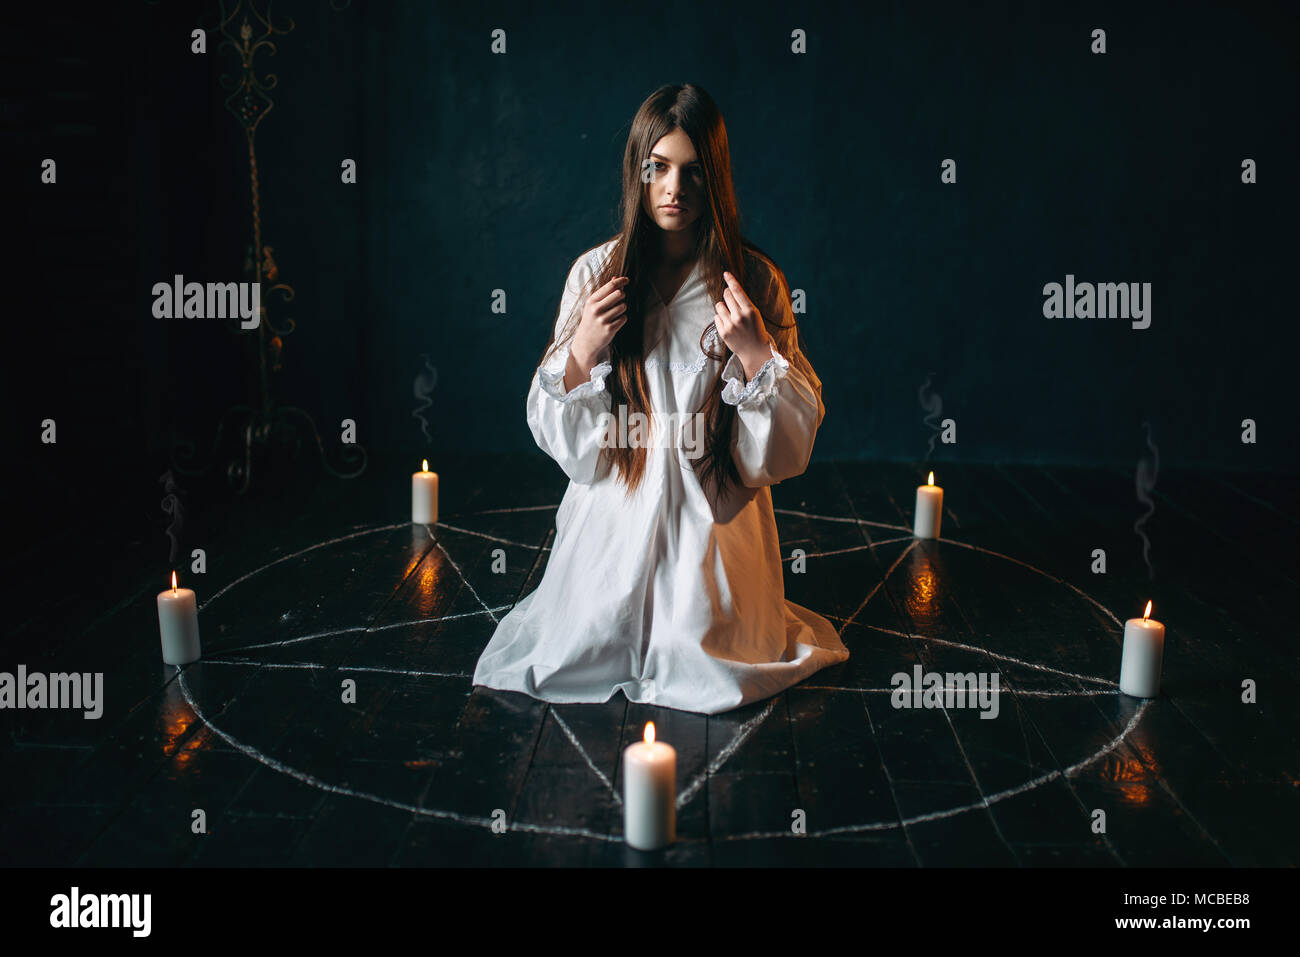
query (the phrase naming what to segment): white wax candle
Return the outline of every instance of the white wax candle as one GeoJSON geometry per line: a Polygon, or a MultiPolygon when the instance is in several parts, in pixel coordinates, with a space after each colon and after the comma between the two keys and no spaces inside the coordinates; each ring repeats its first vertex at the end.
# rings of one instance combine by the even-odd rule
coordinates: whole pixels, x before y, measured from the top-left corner
{"type": "Polygon", "coordinates": [[[200,658],[200,646],[195,592],[189,588],[176,588],[176,574],[172,573],[172,587],[158,594],[157,604],[163,662],[170,665],[181,665],[190,663],[200,658]]]}
{"type": "Polygon", "coordinates": [[[1143,618],[1128,619],[1125,624],[1121,666],[1120,687],[1121,692],[1134,697],[1153,698],[1158,695],[1161,674],[1165,628],[1163,624],[1149,617],[1152,605],[1149,600],[1143,618]]]}
{"type": "Polygon", "coordinates": [[[624,826],[626,843],[642,851],[659,849],[675,841],[676,765],[676,751],[671,745],[654,740],[654,724],[647,723],[643,742],[633,744],[625,749],[623,763],[624,789],[624,826]]]}
{"type": "Polygon", "coordinates": [[[943,488],[933,484],[933,472],[929,472],[928,484],[917,487],[914,521],[914,537],[936,539],[940,537],[940,529],[942,514],[943,488]]]}
{"type": "Polygon", "coordinates": [[[428,461],[423,460],[423,470],[412,474],[412,522],[419,524],[436,524],[438,519],[438,473],[428,471],[428,461]]]}

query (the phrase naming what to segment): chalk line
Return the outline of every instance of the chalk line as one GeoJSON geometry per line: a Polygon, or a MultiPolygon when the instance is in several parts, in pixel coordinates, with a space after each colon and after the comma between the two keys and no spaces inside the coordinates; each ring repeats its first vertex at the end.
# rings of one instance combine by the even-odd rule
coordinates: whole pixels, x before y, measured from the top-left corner
{"type": "Polygon", "coordinates": [[[884,584],[888,578],[901,562],[916,546],[920,540],[916,540],[899,554],[893,563],[883,576],[880,581],[876,583],[863,601],[841,627],[838,634],[842,637],[844,631],[856,618],[875,594],[884,584]]]}
{"type": "MultiPolygon", "coordinates": [[[[332,784],[288,766],[239,741],[213,725],[199,709],[179,668],[177,675],[186,698],[195,713],[213,732],[243,753],[275,770],[322,790],[363,799],[416,814],[491,828],[494,819],[420,807],[332,784]]],[[[891,821],[853,825],[811,832],[807,836],[824,836],[894,828],[949,817],[1017,795],[1061,776],[1072,776],[1113,750],[1132,730],[1150,702],[1145,700],[1119,735],[1097,753],[1062,771],[1053,771],[968,805],[891,821]]],[[[364,631],[402,627],[486,613],[499,624],[494,612],[514,606],[508,605],[489,608],[427,524],[426,530],[483,610],[414,622],[393,623],[373,629],[349,628],[219,652],[230,653],[364,631]]],[[[748,720],[702,773],[698,774],[677,797],[678,809],[687,804],[772,712],[777,699],[773,696],[761,712],[748,720]]],[[[1045,672],[1101,684],[1114,685],[1103,679],[1069,672],[954,641],[916,636],[920,639],[961,648],[1045,672]]],[[[1119,619],[1089,595],[1068,582],[1011,556],[949,538],[938,540],[1017,563],[1073,590],[1119,625],[1119,619]]],[[[399,528],[409,523],[399,523],[372,528],[322,542],[269,563],[231,582],[205,602],[205,606],[239,583],[276,564],[325,546],[362,535],[399,528]]],[[[819,555],[837,554],[907,540],[911,531],[906,527],[837,516],[823,516],[792,510],[776,509],[783,514],[898,530],[909,535],[819,555]]],[[[623,838],[581,828],[515,823],[508,824],[509,830],[583,837],[621,843],[623,838]]],[[[552,708],[559,726],[593,772],[621,804],[621,798],[607,777],[598,769],[568,725],[552,708]]],[[[841,636],[908,553],[922,540],[913,539],[850,617],[842,620],[841,636]]],[[[456,673],[423,672],[364,666],[338,668],[351,671],[377,671],[407,675],[463,678],[472,676],[456,673]]],[[[1015,691],[1026,696],[1045,697],[1118,693],[1110,687],[1104,690],[1056,691],[1015,691]]],[[[893,688],[856,688],[804,685],[808,690],[851,691],[870,693],[893,693],[893,688]]],[[[725,840],[799,836],[785,830],[719,837],[725,840]]],[[[536,547],[446,525],[451,530],[523,547],[536,547]]],[[[489,510],[476,514],[553,509],[558,506],[538,506],[526,508],[489,510]]],[[[266,666],[315,668],[324,666],[311,663],[282,663],[266,666]]],[[[863,626],[912,640],[914,636],[873,625],[863,626]]],[[[253,662],[229,661],[220,663],[241,664],[253,662]]]]}
{"type": "Polygon", "coordinates": [[[478,594],[461,569],[443,546],[433,535],[431,529],[426,525],[431,539],[456,571],[462,582],[470,591],[473,596],[492,619],[495,625],[500,623],[492,611],[478,594]]]}
{"type": "Polygon", "coordinates": [[[320,668],[336,671],[372,671],[387,675],[410,675],[417,678],[473,678],[472,674],[462,671],[412,671],[406,668],[383,668],[378,665],[328,665],[313,661],[257,661],[251,658],[209,659],[205,658],[202,663],[212,665],[247,665],[262,668],[320,668]]]}
{"type": "Polygon", "coordinates": [[[690,784],[679,793],[676,803],[678,809],[682,808],[706,782],[709,777],[717,773],[720,768],[752,733],[771,713],[777,698],[773,696],[762,711],[742,724],[730,743],[722,749],[706,769],[695,777],[690,784]]]}
{"type": "Polygon", "coordinates": [[[373,672],[414,676],[419,676],[459,678],[472,678],[472,673],[452,673],[395,669],[376,666],[338,666],[337,670],[342,671],[373,672]]]}
{"type": "Polygon", "coordinates": [[[299,551],[278,558],[244,575],[228,584],[197,607],[200,612],[223,594],[238,584],[268,568],[280,563],[300,556],[312,551],[329,545],[381,531],[391,530],[407,526],[411,523],[393,523],[395,524],[374,527],[366,530],[355,532],[309,546],[299,551]]]}
{"type": "Polygon", "coordinates": [[[830,516],[820,515],[789,509],[774,509],[774,513],[796,516],[818,520],[860,525],[866,525],[911,533],[912,529],[908,527],[839,516],[830,516]]]}
{"type": "Polygon", "coordinates": [[[560,716],[553,705],[549,710],[564,733],[583,758],[587,765],[592,771],[608,789],[620,806],[622,805],[621,797],[603,772],[596,766],[578,740],[576,736],[560,716]]]}
{"type": "Polygon", "coordinates": [[[494,514],[511,513],[544,510],[556,510],[560,507],[557,503],[552,505],[543,505],[523,507],[516,507],[492,509],[485,509],[470,513],[466,513],[467,516],[487,514],[494,514]]]}
{"type": "Polygon", "coordinates": [[[478,537],[517,547],[536,550],[540,545],[517,542],[473,530],[461,528],[442,522],[435,523],[438,528],[478,537]]]}
{"type": "MultiPolygon", "coordinates": [[[[861,545],[853,546],[826,552],[814,552],[806,553],[805,558],[824,557],[872,549],[877,546],[910,540],[913,536],[905,536],[897,538],[883,540],[861,545]]],[[[781,559],[785,562],[793,561],[793,556],[781,559]]]]}
{"type": "Polygon", "coordinates": [[[893,820],[857,825],[847,825],[799,834],[787,830],[719,836],[717,840],[741,840],[786,837],[820,837],[868,831],[888,830],[950,817],[1010,798],[1054,779],[1073,776],[1086,767],[1101,759],[1119,746],[1136,725],[1151,702],[1145,699],[1135,712],[1122,732],[1096,753],[1062,771],[1055,770],[993,795],[988,796],[985,800],[954,808],[893,820]]]}
{"type": "Polygon", "coordinates": [[[424,619],[419,619],[374,626],[357,626],[314,633],[309,635],[219,650],[204,655],[205,660],[221,655],[232,654],[236,652],[293,644],[317,639],[361,632],[369,633],[447,621],[486,614],[511,608],[512,603],[491,608],[424,619]]]}
{"type": "Polygon", "coordinates": [[[1010,561],[1032,570],[1054,582],[1064,585],[1092,604],[1109,617],[1117,626],[1122,624],[1118,618],[1104,606],[1071,583],[1027,563],[1001,553],[974,545],[947,538],[933,540],[939,542],[945,542],[1010,561]]]}
{"type": "Polygon", "coordinates": [[[370,626],[366,631],[375,632],[432,623],[438,623],[457,619],[482,615],[509,609],[513,607],[513,603],[496,606],[490,609],[484,608],[479,610],[423,619],[390,623],[384,625],[370,626]]]}
{"type": "MultiPolygon", "coordinates": [[[[305,784],[332,793],[364,800],[422,816],[449,820],[489,828],[495,823],[495,819],[423,807],[336,785],[291,767],[236,739],[213,724],[203,712],[194,699],[184,678],[183,668],[177,668],[177,679],[187,702],[197,718],[214,733],[240,752],[277,772],[285,774],[305,784]]],[[[603,841],[622,843],[623,838],[586,829],[510,822],[507,830],[570,836],[580,836],[603,841]]]]}

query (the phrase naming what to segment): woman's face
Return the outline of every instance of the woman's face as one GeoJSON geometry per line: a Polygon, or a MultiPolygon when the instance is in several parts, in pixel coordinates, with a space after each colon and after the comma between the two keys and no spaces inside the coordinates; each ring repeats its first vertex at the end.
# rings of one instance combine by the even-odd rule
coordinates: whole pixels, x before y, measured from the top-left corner
{"type": "Polygon", "coordinates": [[[692,227],[699,218],[705,197],[704,175],[691,140],[681,129],[676,129],[657,141],[652,148],[650,157],[653,179],[645,184],[643,195],[643,208],[659,227],[667,231],[681,231],[692,227]]]}

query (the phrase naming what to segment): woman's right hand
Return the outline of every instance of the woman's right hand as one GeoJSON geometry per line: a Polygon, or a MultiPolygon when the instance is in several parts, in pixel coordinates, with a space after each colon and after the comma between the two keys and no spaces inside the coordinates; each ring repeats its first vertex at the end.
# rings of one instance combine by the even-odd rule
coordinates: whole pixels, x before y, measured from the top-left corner
{"type": "Polygon", "coordinates": [[[586,375],[597,362],[601,354],[627,320],[625,289],[630,279],[620,276],[613,279],[592,293],[585,303],[571,349],[571,354],[586,375]]]}

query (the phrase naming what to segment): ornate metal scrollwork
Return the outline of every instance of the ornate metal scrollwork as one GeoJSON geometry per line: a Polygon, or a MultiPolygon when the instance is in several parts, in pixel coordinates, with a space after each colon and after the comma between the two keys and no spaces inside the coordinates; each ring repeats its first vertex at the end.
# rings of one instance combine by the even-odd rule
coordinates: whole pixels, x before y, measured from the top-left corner
{"type": "MultiPolygon", "coordinates": [[[[255,446],[288,445],[300,448],[305,437],[311,438],[325,470],[340,479],[359,476],[367,465],[367,453],[361,445],[345,446],[342,455],[344,471],[331,466],[323,441],[311,415],[301,408],[276,404],[272,392],[272,375],[281,370],[285,339],[297,328],[294,318],[286,317],[277,324],[264,301],[255,333],[255,403],[232,406],[222,415],[211,448],[203,464],[194,463],[195,444],[181,439],[173,448],[172,465],[179,473],[189,475],[207,474],[216,464],[228,425],[241,422],[238,435],[240,447],[226,462],[226,481],[240,495],[252,486],[255,446]]],[[[296,24],[286,16],[287,26],[277,26],[272,20],[269,1],[264,15],[252,0],[235,0],[228,12],[225,0],[219,0],[219,19],[215,30],[223,37],[217,52],[232,51],[240,62],[237,76],[222,75],[220,85],[231,92],[224,104],[243,129],[247,143],[252,220],[252,242],[245,255],[244,270],[247,281],[260,283],[265,291],[279,293],[282,304],[294,301],[294,287],[280,280],[273,247],[264,244],[262,235],[261,192],[255,143],[256,128],[275,106],[270,94],[279,81],[274,73],[258,77],[253,60],[259,51],[277,52],[273,36],[290,33],[296,24]]],[[[343,10],[348,4],[330,4],[336,10],[343,10]]]]}

